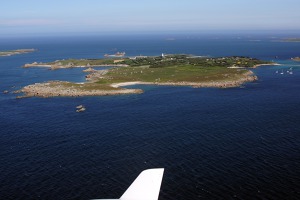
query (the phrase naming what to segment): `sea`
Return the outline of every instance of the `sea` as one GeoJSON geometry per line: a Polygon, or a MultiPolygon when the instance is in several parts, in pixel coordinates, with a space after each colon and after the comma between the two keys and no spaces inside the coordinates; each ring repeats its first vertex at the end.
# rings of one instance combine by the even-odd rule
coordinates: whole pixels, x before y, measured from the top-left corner
{"type": "Polygon", "coordinates": [[[27,199],[74,199],[119,198],[139,174],[143,170],[153,168],[165,168],[159,200],[230,199],[300,199],[300,62],[292,61],[291,57],[300,56],[300,43],[283,41],[290,35],[273,33],[265,34],[195,34],[117,35],[18,37],[0,38],[0,50],[35,48],[36,52],[0,58],[0,199],[22,200],[27,199]],[[43,68],[22,68],[23,64],[35,62],[46,62],[71,58],[103,58],[105,53],[112,54],[118,52],[126,52],[126,57],[139,55],[152,56],[164,54],[189,54],[214,57],[231,56],[248,56],[281,64],[276,66],[263,66],[252,70],[257,76],[259,80],[234,88],[198,88],[175,86],[136,85],[127,87],[143,89],[145,93],[130,95],[87,97],[20,98],[14,92],[27,85],[52,80],[60,80],[76,82],[85,82],[85,74],[81,68],[54,70],[43,68]],[[84,105],[87,111],[79,113],[75,110],[77,105],[84,105]]]}

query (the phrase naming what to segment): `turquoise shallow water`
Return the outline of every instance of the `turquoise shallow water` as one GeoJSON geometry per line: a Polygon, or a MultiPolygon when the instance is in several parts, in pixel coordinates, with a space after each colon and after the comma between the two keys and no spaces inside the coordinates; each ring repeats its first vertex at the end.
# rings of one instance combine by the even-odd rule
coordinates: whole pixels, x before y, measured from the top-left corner
{"type": "Polygon", "coordinates": [[[19,67],[28,62],[50,61],[67,58],[92,58],[116,51],[125,51],[129,55],[159,55],[163,53],[189,53],[215,56],[238,55],[251,56],[268,60],[275,60],[283,65],[261,67],[254,70],[260,80],[239,88],[219,89],[180,87],[134,86],[145,90],[144,94],[116,96],[68,98],[33,98],[17,99],[15,94],[0,94],[0,170],[0,199],[73,199],[118,198],[142,170],[155,167],[165,167],[165,173],[162,185],[160,199],[300,199],[300,172],[299,168],[300,160],[300,112],[300,63],[288,60],[300,52],[300,44],[277,42],[272,38],[260,36],[229,37],[179,37],[174,40],[164,40],[168,36],[142,37],[100,38],[61,38],[4,40],[0,41],[1,48],[7,49],[26,48],[37,48],[38,52],[10,57],[0,57],[0,91],[8,90],[12,91],[28,84],[48,80],[65,80],[83,82],[85,74],[79,69],[50,71],[46,69],[24,69],[19,67]],[[83,103],[87,109],[85,113],[75,113],[75,107],[83,103]],[[288,70],[293,66],[293,74],[277,74],[276,70],[288,70]]]}

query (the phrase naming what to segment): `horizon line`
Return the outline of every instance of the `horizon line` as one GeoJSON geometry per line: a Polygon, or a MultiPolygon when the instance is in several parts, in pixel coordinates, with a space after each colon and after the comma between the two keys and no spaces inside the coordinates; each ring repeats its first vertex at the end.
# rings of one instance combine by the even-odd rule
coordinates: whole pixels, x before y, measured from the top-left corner
{"type": "Polygon", "coordinates": [[[181,35],[196,34],[200,35],[207,34],[225,34],[223,35],[230,34],[272,34],[276,35],[280,34],[280,35],[284,34],[286,35],[291,34],[300,36],[300,29],[208,29],[206,30],[163,30],[141,31],[118,31],[86,32],[59,32],[37,33],[21,33],[23,34],[17,33],[4,33],[0,34],[0,38],[13,38],[36,37],[43,38],[41,37],[72,36],[114,36],[143,35],[166,35],[164,34],[173,35],[181,35]],[[276,31],[276,33],[273,32],[276,31]]]}

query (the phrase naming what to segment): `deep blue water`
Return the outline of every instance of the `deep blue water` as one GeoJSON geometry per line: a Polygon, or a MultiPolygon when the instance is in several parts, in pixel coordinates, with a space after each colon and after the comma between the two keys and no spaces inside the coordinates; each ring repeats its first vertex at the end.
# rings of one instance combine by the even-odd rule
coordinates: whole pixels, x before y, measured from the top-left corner
{"type": "Polygon", "coordinates": [[[178,36],[171,40],[165,40],[171,36],[109,37],[97,37],[0,39],[0,49],[35,48],[39,50],[33,53],[0,58],[0,199],[72,199],[119,198],[140,172],[146,168],[165,167],[165,172],[159,199],[300,199],[300,63],[291,61],[289,57],[300,56],[300,43],[279,42],[279,37],[275,35],[265,36],[194,36],[178,36]],[[84,81],[84,74],[81,69],[60,70],[52,71],[45,69],[25,69],[20,67],[29,62],[42,62],[68,58],[98,58],[117,51],[126,51],[127,55],[159,55],[163,53],[190,53],[198,55],[223,56],[239,55],[277,61],[282,66],[265,66],[253,70],[260,80],[246,84],[242,87],[226,89],[152,86],[133,86],[145,89],[143,94],[116,96],[67,98],[34,98],[16,99],[17,93],[2,94],[4,90],[14,91],[28,84],[50,80],[84,81]],[[87,108],[86,112],[76,114],[75,107],[83,103],[87,108]],[[288,69],[293,66],[293,74],[280,74],[274,72],[288,69]]]}

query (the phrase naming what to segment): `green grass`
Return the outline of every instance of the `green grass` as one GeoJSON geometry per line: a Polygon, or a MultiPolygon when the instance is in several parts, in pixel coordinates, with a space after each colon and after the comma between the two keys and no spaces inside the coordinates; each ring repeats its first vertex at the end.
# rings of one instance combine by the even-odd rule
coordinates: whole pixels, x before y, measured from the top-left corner
{"type": "Polygon", "coordinates": [[[115,58],[93,59],[75,59],[59,60],[54,62],[46,63],[44,64],[55,65],[60,65],[68,67],[77,66],[98,65],[115,65],[114,61],[118,60],[117,64],[125,64],[132,67],[145,66],[149,66],[149,68],[161,68],[177,66],[190,66],[213,67],[217,66],[222,67],[228,67],[232,66],[247,67],[252,67],[258,64],[268,63],[270,62],[263,61],[253,58],[237,56],[228,57],[210,58],[198,57],[194,57],[187,55],[169,55],[164,57],[158,56],[150,57],[145,57],[133,59],[127,58],[115,58]]]}
{"type": "MultiPolygon", "coordinates": [[[[67,88],[81,90],[117,90],[109,85],[114,83],[140,81],[143,82],[172,83],[189,82],[196,83],[200,83],[222,81],[234,81],[240,79],[249,70],[245,69],[227,68],[231,66],[252,67],[257,64],[268,63],[267,62],[247,57],[229,57],[213,58],[191,57],[187,55],[170,55],[165,57],[157,56],[159,57],[151,57],[132,59],[126,58],[122,58],[123,62],[119,62],[116,64],[127,64],[128,67],[113,68],[95,82],[93,83],[78,84],[65,82],[63,83],[57,83],[67,88]]],[[[53,65],[63,65],[67,67],[92,65],[114,65],[114,60],[118,60],[120,59],[108,58],[103,59],[72,59],[56,61],[48,64],[53,65]]]]}
{"type": "Polygon", "coordinates": [[[89,64],[90,65],[107,65],[114,64],[114,60],[112,59],[68,59],[66,60],[61,60],[53,62],[48,63],[46,64],[55,65],[61,65],[65,66],[71,64],[75,66],[85,66],[89,64]]]}
{"type": "Polygon", "coordinates": [[[149,68],[129,67],[125,68],[111,69],[104,77],[105,81],[101,80],[102,83],[113,83],[133,81],[156,82],[202,82],[224,80],[234,80],[239,78],[241,74],[247,72],[247,70],[236,69],[232,69],[221,67],[199,67],[188,65],[184,66],[178,66],[159,68],[149,68]]]}
{"type": "Polygon", "coordinates": [[[268,63],[270,63],[266,61],[262,61],[254,58],[240,56],[224,57],[213,58],[209,57],[194,57],[190,55],[168,55],[163,57],[159,56],[153,57],[145,57],[133,59],[124,59],[123,63],[133,67],[139,66],[146,65],[150,66],[150,68],[159,68],[175,66],[182,66],[189,65],[193,66],[212,67],[216,66],[225,67],[237,66],[240,67],[252,67],[258,64],[268,63]]]}
{"type": "Polygon", "coordinates": [[[244,69],[232,69],[221,67],[197,67],[189,65],[184,66],[178,66],[159,68],[131,67],[113,68],[109,70],[109,72],[96,82],[92,83],[79,84],[68,82],[50,82],[50,87],[53,86],[54,87],[59,86],[65,88],[74,89],[83,91],[100,90],[119,90],[119,88],[114,88],[110,86],[112,83],[129,82],[135,81],[150,82],[166,83],[189,82],[198,83],[218,81],[223,81],[236,80],[240,78],[242,74],[243,74],[249,71],[244,69]]]}

